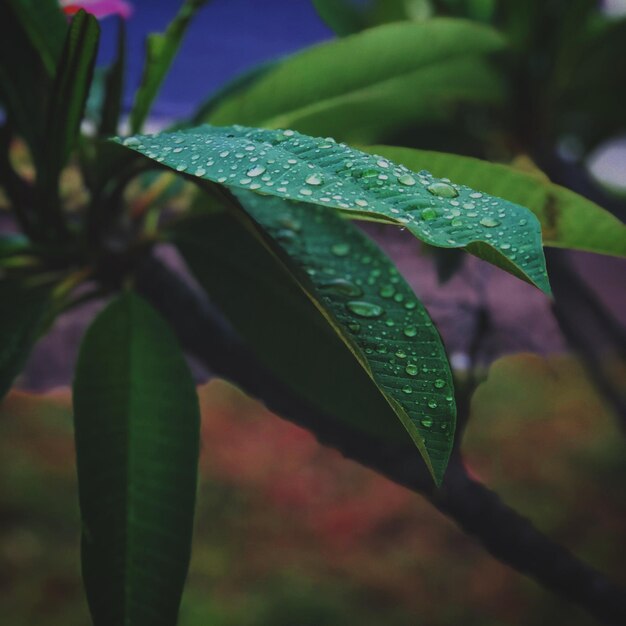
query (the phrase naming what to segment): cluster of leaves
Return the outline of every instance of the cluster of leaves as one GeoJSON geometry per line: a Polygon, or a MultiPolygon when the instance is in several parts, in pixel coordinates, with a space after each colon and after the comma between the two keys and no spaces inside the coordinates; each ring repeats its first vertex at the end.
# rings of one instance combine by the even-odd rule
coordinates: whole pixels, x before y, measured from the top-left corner
{"type": "MultiPolygon", "coordinates": [[[[203,288],[265,366],[317,409],[383,441],[413,441],[437,485],[442,482],[453,445],[456,413],[453,378],[441,339],[427,312],[388,257],[349,220],[370,220],[400,226],[431,247],[468,251],[550,294],[542,244],[551,245],[626,256],[623,224],[599,207],[539,175],[454,155],[383,146],[359,150],[337,141],[372,143],[406,127],[455,125],[462,107],[506,107],[508,74],[491,61],[494,53],[523,59],[524,35],[514,30],[527,23],[507,4],[502,18],[496,2],[443,2],[445,10],[460,17],[430,17],[420,2],[376,3],[366,15],[347,2],[315,2],[322,14],[346,36],[254,70],[229,84],[174,130],[151,137],[140,133],[190,21],[206,0],[187,0],[165,32],[149,36],[143,77],[129,115],[130,137],[108,141],[119,129],[125,65],[124,26],[119,24],[117,57],[109,68],[94,72],[100,30],[94,17],[81,10],[68,22],[55,1],[8,0],[0,6],[0,101],[5,112],[0,149],[0,181],[20,232],[0,238],[0,392],[7,391],[35,342],[61,312],[93,298],[115,295],[86,333],[76,368],[74,403],[85,585],[94,623],[174,624],[189,558],[198,452],[198,407],[191,375],[171,329],[133,287],[138,265],[161,240],[174,243],[203,288]],[[167,167],[203,188],[196,210],[174,222],[162,221],[158,204],[131,211],[126,192],[129,182],[149,169],[167,167]],[[71,211],[61,193],[60,179],[67,164],[80,171],[87,191],[84,203],[71,211]],[[35,171],[34,178],[17,168],[12,157],[16,140],[26,143],[35,171]],[[496,15],[511,28],[494,29],[496,15]]],[[[596,32],[608,38],[604,21],[596,32]]]]}

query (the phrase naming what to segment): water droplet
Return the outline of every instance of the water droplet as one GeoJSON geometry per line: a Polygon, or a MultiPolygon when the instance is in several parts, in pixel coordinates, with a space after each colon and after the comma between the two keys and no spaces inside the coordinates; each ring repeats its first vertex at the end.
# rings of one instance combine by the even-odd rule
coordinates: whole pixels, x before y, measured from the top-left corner
{"type": "Polygon", "coordinates": [[[384,298],[391,298],[395,292],[395,288],[391,284],[387,284],[382,286],[379,292],[379,295],[384,298]]]}
{"type": "Polygon", "coordinates": [[[447,198],[451,198],[455,197],[459,195],[457,190],[451,185],[446,183],[441,182],[433,183],[427,187],[427,191],[436,196],[441,197],[447,198]]]}
{"type": "Polygon", "coordinates": [[[435,389],[436,388],[440,389],[443,388],[445,385],[445,381],[442,379],[436,379],[434,382],[435,389]]]}
{"type": "Polygon", "coordinates": [[[331,246],[331,252],[336,256],[340,257],[347,256],[350,252],[350,245],[347,243],[340,242],[342,243],[336,243],[331,246]]]}
{"type": "Polygon", "coordinates": [[[398,177],[398,182],[402,184],[402,185],[411,186],[415,185],[416,183],[415,179],[410,175],[408,174],[404,174],[398,177]]]}
{"type": "Polygon", "coordinates": [[[408,364],[405,369],[406,373],[412,376],[416,376],[418,373],[418,369],[417,365],[413,364],[408,364]]]}
{"type": "Polygon", "coordinates": [[[384,168],[388,168],[390,163],[382,159],[377,161],[377,165],[380,167],[384,168]]]}
{"type": "Polygon", "coordinates": [[[402,389],[403,393],[408,394],[406,395],[412,394],[413,391],[411,387],[412,386],[406,385],[402,387],[402,389]]]}
{"type": "Polygon", "coordinates": [[[176,166],[176,171],[180,172],[184,172],[187,168],[188,167],[187,164],[180,164],[176,166]]]}
{"type": "Polygon", "coordinates": [[[322,184],[323,180],[320,174],[312,174],[307,177],[305,181],[307,184],[316,186],[322,184]]]}
{"type": "Polygon", "coordinates": [[[480,220],[481,225],[489,228],[496,227],[500,225],[500,222],[494,218],[489,217],[485,217],[480,220]]]}
{"type": "Polygon", "coordinates": [[[398,358],[402,359],[406,358],[407,355],[405,351],[401,349],[398,349],[395,354],[398,358]]]}
{"type": "Polygon", "coordinates": [[[433,420],[431,419],[425,418],[421,420],[420,419],[420,424],[425,428],[429,429],[431,428],[433,424],[433,420]]]}
{"type": "Polygon", "coordinates": [[[124,146],[130,147],[139,146],[141,141],[137,138],[133,136],[125,138],[122,142],[124,146]]]}
{"type": "Polygon", "coordinates": [[[437,407],[438,405],[436,401],[434,400],[429,400],[428,403],[428,407],[432,409],[438,408],[437,407]]]}
{"type": "Polygon", "coordinates": [[[356,204],[361,207],[365,207],[368,206],[368,202],[366,200],[362,199],[359,199],[355,200],[355,204],[356,204]]]}
{"type": "Polygon", "coordinates": [[[435,219],[438,215],[435,209],[431,208],[426,208],[421,211],[421,216],[423,220],[430,220],[435,219]]]}
{"type": "Polygon", "coordinates": [[[261,175],[265,173],[266,172],[266,168],[262,166],[255,166],[246,172],[247,177],[256,177],[261,175]]]}
{"type": "Polygon", "coordinates": [[[323,283],[320,286],[323,290],[340,296],[357,297],[361,296],[363,292],[359,286],[346,279],[340,278],[336,278],[323,283]]]}
{"type": "Polygon", "coordinates": [[[474,193],[470,193],[470,197],[474,199],[478,199],[483,197],[483,194],[479,192],[472,192],[474,193]]]}
{"type": "Polygon", "coordinates": [[[354,334],[358,334],[359,333],[361,328],[360,324],[353,322],[354,323],[349,323],[348,326],[349,330],[354,334]]]}
{"type": "Polygon", "coordinates": [[[375,304],[361,300],[354,300],[348,302],[346,305],[347,309],[352,313],[361,317],[368,318],[377,318],[384,314],[383,308],[375,304]]]}
{"type": "Polygon", "coordinates": [[[406,326],[403,331],[406,337],[415,337],[417,334],[417,328],[414,326],[406,326]]]}

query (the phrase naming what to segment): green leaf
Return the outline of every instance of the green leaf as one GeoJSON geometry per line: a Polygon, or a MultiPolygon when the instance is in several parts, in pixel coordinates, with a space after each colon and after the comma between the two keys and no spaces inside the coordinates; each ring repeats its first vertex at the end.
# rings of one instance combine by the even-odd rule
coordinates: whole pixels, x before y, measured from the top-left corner
{"type": "Polygon", "coordinates": [[[47,308],[49,289],[41,286],[30,286],[21,281],[14,279],[2,279],[0,283],[0,402],[23,367],[41,329],[41,324],[47,308]]]}
{"type": "Polygon", "coordinates": [[[87,597],[95,626],[118,624],[144,624],[171,626],[176,623],[178,609],[189,561],[195,499],[199,440],[199,409],[192,376],[176,341],[166,323],[140,297],[126,293],[113,301],[97,318],[87,332],[80,350],[73,393],[79,496],[83,526],[82,539],[82,568],[87,597]]]}
{"type": "Polygon", "coordinates": [[[343,36],[355,33],[360,31],[367,27],[367,23],[365,19],[364,12],[347,0],[311,0],[318,14],[336,34],[343,36]]]}
{"type": "MultiPolygon", "coordinates": [[[[49,76],[54,76],[62,52],[67,30],[67,22],[60,8],[58,0],[5,0],[17,16],[20,25],[27,34],[32,44],[37,51],[49,76]]],[[[7,25],[3,22],[3,37],[7,25]]]]}
{"type": "Polygon", "coordinates": [[[504,41],[497,32],[487,27],[462,20],[434,19],[419,23],[397,23],[380,26],[346,38],[317,45],[291,57],[240,93],[225,101],[204,120],[218,126],[235,123],[272,128],[292,128],[311,134],[333,134],[341,140],[371,141],[392,129],[429,118],[435,111],[440,117],[445,111],[442,106],[459,100],[490,101],[498,97],[501,89],[497,77],[485,66],[484,55],[503,49],[504,41]]]}
{"type": "Polygon", "coordinates": [[[385,146],[374,146],[366,150],[382,155],[415,171],[428,167],[435,176],[446,176],[455,182],[498,196],[527,207],[534,213],[541,223],[544,246],[567,248],[618,256],[626,256],[626,227],[618,218],[591,201],[565,188],[550,182],[547,178],[521,171],[509,166],[482,161],[478,159],[451,154],[385,146]]]}
{"type": "Polygon", "coordinates": [[[367,28],[390,22],[412,19],[426,19],[432,12],[431,3],[427,0],[370,0],[366,2],[356,2],[348,0],[312,0],[319,15],[338,35],[343,36],[358,32],[367,28]]]}
{"type": "Polygon", "coordinates": [[[99,26],[96,18],[81,9],[73,19],[70,26],[56,76],[52,97],[49,108],[46,135],[47,163],[57,174],[65,164],[76,141],[89,91],[99,40],[99,26]]]}
{"type": "Polygon", "coordinates": [[[177,171],[224,185],[232,189],[250,189],[259,193],[333,207],[351,217],[398,224],[429,245],[446,248],[463,248],[550,293],[542,247],[540,223],[528,209],[504,200],[434,178],[427,172],[417,173],[375,155],[369,155],[329,139],[311,138],[292,131],[273,131],[234,127],[221,128],[207,126],[183,132],[126,138],[123,144],[177,171]]]}
{"type": "Polygon", "coordinates": [[[262,62],[253,66],[247,70],[238,74],[232,79],[228,81],[207,98],[198,108],[191,119],[191,125],[197,125],[203,123],[222,102],[243,91],[252,85],[260,78],[280,65],[283,59],[273,59],[271,60],[262,62]]]}
{"type": "Polygon", "coordinates": [[[206,217],[202,228],[194,219],[174,237],[194,272],[260,356],[296,390],[337,417],[384,439],[399,440],[398,420],[415,443],[437,483],[441,482],[452,446],[456,412],[452,378],[441,339],[428,314],[390,260],[353,225],[330,209],[289,202],[244,191],[234,192],[245,212],[241,216],[274,254],[274,258],[240,228],[207,233],[221,222],[206,217]],[[303,291],[294,290],[293,279],[303,291]]]}
{"type": "Polygon", "coordinates": [[[173,20],[164,33],[155,33],[148,36],[146,44],[146,57],[141,84],[136,94],[134,104],[130,116],[130,124],[131,132],[135,133],[140,131],[150,111],[152,105],[181,44],[188,26],[195,14],[209,0],[186,0],[173,20]]]}
{"type": "Polygon", "coordinates": [[[24,138],[30,147],[35,162],[39,163],[42,142],[43,138],[44,116],[49,80],[41,58],[16,14],[8,2],[0,2],[0,23],[2,27],[2,36],[0,36],[0,101],[7,115],[8,121],[12,127],[12,131],[24,138]]]}

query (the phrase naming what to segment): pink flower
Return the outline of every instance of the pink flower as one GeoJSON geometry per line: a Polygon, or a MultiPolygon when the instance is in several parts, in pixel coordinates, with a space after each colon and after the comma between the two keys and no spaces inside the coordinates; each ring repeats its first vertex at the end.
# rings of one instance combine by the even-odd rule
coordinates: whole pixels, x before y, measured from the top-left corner
{"type": "Polygon", "coordinates": [[[130,3],[123,0],[83,0],[79,1],[67,0],[60,0],[61,7],[66,15],[73,15],[81,9],[83,9],[99,19],[107,17],[111,15],[119,15],[126,20],[132,13],[132,7],[130,3]]]}

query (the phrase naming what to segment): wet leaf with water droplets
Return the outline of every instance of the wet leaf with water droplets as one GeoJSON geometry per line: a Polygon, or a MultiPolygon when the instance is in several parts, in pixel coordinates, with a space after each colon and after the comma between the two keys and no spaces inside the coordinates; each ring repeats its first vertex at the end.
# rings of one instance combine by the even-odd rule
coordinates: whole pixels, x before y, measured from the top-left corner
{"type": "Polygon", "coordinates": [[[255,251],[255,241],[245,229],[231,233],[228,241],[211,225],[202,230],[190,222],[185,235],[174,238],[190,267],[247,342],[256,348],[259,359],[268,361],[292,387],[340,417],[382,437],[400,441],[410,435],[438,483],[442,478],[452,446],[456,411],[453,399],[453,384],[447,358],[438,333],[429,316],[388,258],[360,231],[329,208],[285,201],[247,191],[233,190],[241,205],[241,219],[253,220],[258,238],[273,251],[273,255],[260,243],[256,244],[266,259],[249,257],[255,251]],[[301,227],[297,237],[286,239],[279,237],[286,214],[301,227]],[[392,283],[402,302],[380,296],[381,286],[392,283]],[[337,256],[332,251],[334,241],[349,246],[350,254],[337,256]],[[237,280],[227,280],[230,265],[241,267],[237,280]],[[285,293],[289,275],[300,289],[285,293]],[[435,426],[428,430],[421,427],[420,419],[430,419],[435,426]],[[402,367],[393,366],[400,353],[407,359],[402,367]],[[416,367],[415,375],[404,371],[408,361],[416,367]],[[232,248],[236,244],[241,256],[233,260],[232,248]],[[433,384],[438,378],[446,382],[441,390],[433,384]],[[408,327],[414,330],[409,338],[403,330],[408,327]],[[274,262],[273,275],[266,266],[274,262]],[[436,409],[429,407],[429,401],[436,401],[436,409]],[[306,302],[293,304],[301,296],[306,302]],[[223,252],[218,260],[215,256],[221,248],[223,252]],[[261,279],[256,272],[267,272],[261,279]],[[249,274],[243,283],[242,272],[249,274]],[[405,302],[416,303],[409,309],[405,302]]]}
{"type": "Polygon", "coordinates": [[[445,248],[463,248],[550,293],[542,246],[540,223],[528,209],[484,193],[478,199],[475,190],[433,177],[428,171],[414,172],[393,162],[326,139],[314,138],[292,131],[261,130],[242,127],[219,127],[204,126],[186,131],[138,137],[140,143],[129,147],[178,171],[186,171],[193,155],[198,155],[207,161],[206,173],[200,178],[225,185],[231,189],[251,189],[258,193],[333,207],[348,216],[398,224],[428,244],[445,248]],[[245,175],[247,171],[261,166],[266,168],[265,175],[254,178],[245,175]],[[307,178],[324,173],[321,185],[307,185],[307,178]],[[398,179],[406,174],[418,180],[416,185],[401,184],[398,179]],[[330,146],[322,150],[321,145],[330,146]]]}

